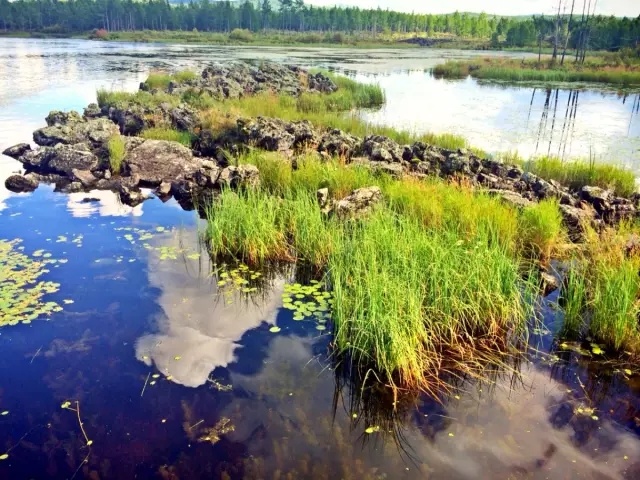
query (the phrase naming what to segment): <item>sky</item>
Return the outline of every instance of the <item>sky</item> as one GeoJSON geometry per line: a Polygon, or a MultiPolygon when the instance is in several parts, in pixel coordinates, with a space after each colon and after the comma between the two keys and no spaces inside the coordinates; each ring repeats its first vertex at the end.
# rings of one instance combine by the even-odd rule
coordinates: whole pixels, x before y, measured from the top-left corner
{"type": "MultiPolygon", "coordinates": [[[[480,12],[484,11],[490,14],[509,15],[550,14],[557,10],[557,0],[423,0],[306,0],[306,3],[322,6],[331,6],[335,5],[348,6],[357,6],[363,8],[379,8],[406,12],[425,13],[451,13],[455,11],[480,12]]],[[[597,14],[636,17],[640,15],[640,0],[598,0],[597,9],[597,14]]],[[[576,10],[581,9],[583,1],[576,0],[576,10]]],[[[570,9],[571,4],[569,0],[567,9],[570,9]]]]}

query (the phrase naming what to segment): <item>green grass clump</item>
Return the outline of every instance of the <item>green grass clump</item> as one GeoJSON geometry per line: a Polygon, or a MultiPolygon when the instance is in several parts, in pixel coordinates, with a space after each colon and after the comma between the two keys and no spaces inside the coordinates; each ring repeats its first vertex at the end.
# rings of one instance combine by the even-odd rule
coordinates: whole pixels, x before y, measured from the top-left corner
{"type": "Polygon", "coordinates": [[[579,251],[575,253],[569,264],[569,270],[561,296],[561,303],[564,315],[564,333],[573,336],[588,334],[592,340],[604,346],[610,353],[623,351],[634,356],[640,355],[640,327],[638,323],[640,312],[640,252],[628,251],[627,244],[630,235],[638,235],[638,228],[623,224],[614,229],[608,229],[599,234],[593,231],[588,231],[586,242],[579,251]]]}
{"type": "Polygon", "coordinates": [[[143,138],[149,139],[173,141],[180,143],[190,148],[193,140],[191,132],[179,131],[174,129],[157,127],[143,130],[140,134],[143,138]]]}
{"type": "Polygon", "coordinates": [[[539,62],[535,60],[524,61],[504,58],[491,57],[465,61],[449,61],[444,64],[436,66],[433,71],[435,75],[447,78],[463,78],[469,75],[479,79],[498,80],[510,82],[542,82],[546,83],[567,82],[578,82],[605,83],[625,87],[640,85],[640,68],[636,65],[618,64],[601,60],[587,62],[583,65],[577,65],[572,62],[568,62],[563,65],[546,60],[539,62]]]}
{"type": "Polygon", "coordinates": [[[577,192],[584,186],[596,186],[614,191],[618,196],[629,196],[637,191],[636,178],[632,171],[621,166],[604,163],[599,163],[592,160],[577,160],[567,161],[554,157],[539,157],[526,162],[522,165],[525,169],[547,180],[554,180],[577,192]]]}
{"type": "Polygon", "coordinates": [[[164,72],[151,72],[145,81],[145,84],[151,89],[166,90],[171,82],[180,83],[195,80],[198,76],[195,72],[188,70],[183,70],[172,73],[164,72]]]}
{"type": "Polygon", "coordinates": [[[119,134],[111,137],[108,142],[109,160],[111,172],[116,175],[120,173],[121,171],[125,155],[125,141],[123,137],[119,134]]]}
{"type": "Polygon", "coordinates": [[[557,253],[560,246],[565,240],[565,233],[563,225],[563,219],[556,199],[549,200],[544,200],[535,205],[524,208],[519,216],[519,240],[525,253],[545,262],[551,259],[557,253]]]}
{"type": "Polygon", "coordinates": [[[97,93],[97,99],[99,107],[114,107],[125,108],[131,105],[136,105],[150,109],[155,109],[162,104],[168,104],[172,106],[177,106],[181,100],[179,97],[162,92],[154,93],[143,91],[138,91],[134,93],[115,91],[100,89],[97,93]]]}

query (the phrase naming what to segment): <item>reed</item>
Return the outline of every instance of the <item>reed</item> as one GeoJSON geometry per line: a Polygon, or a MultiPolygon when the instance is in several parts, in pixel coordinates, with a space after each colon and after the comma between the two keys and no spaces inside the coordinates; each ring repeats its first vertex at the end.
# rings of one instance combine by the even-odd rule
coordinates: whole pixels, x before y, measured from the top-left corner
{"type": "Polygon", "coordinates": [[[120,174],[122,167],[125,155],[125,143],[124,138],[120,135],[113,135],[109,140],[107,145],[109,156],[110,169],[113,174],[120,174]]]}
{"type": "Polygon", "coordinates": [[[188,147],[191,147],[193,140],[191,133],[184,131],[180,131],[170,128],[154,127],[156,128],[149,128],[144,130],[139,134],[145,139],[164,140],[177,142],[188,147]]]}

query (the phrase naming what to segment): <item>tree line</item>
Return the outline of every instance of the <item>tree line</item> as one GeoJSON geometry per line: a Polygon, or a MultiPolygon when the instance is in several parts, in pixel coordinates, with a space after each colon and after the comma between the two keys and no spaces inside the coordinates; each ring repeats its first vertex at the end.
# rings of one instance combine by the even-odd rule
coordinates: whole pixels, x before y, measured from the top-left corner
{"type": "Polygon", "coordinates": [[[303,0],[251,0],[237,1],[196,0],[172,6],[167,0],[19,0],[12,2],[0,0],[0,31],[32,31],[56,33],[81,32],[104,28],[107,32],[148,30],[194,30],[210,32],[229,32],[235,29],[256,31],[268,29],[302,32],[368,32],[373,34],[384,33],[448,34],[460,37],[483,39],[524,47],[551,43],[556,47],[576,47],[587,44],[593,49],[617,49],[627,47],[637,47],[640,42],[640,17],[634,19],[597,16],[594,7],[581,16],[573,14],[576,0],[559,0],[558,15],[534,17],[526,20],[482,14],[457,13],[442,15],[405,13],[378,9],[362,9],[355,7],[316,7],[304,4],[303,0]],[[571,16],[566,10],[572,1],[571,16]]]}

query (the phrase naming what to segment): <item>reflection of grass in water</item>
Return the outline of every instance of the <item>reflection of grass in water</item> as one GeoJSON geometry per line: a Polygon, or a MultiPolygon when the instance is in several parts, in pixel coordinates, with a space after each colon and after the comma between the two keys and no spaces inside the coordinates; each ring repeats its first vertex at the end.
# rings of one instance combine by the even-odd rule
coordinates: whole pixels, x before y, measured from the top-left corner
{"type": "Polygon", "coordinates": [[[41,276],[48,272],[47,265],[56,264],[57,260],[52,259],[51,254],[40,250],[33,253],[34,259],[18,250],[24,247],[18,247],[19,241],[12,241],[0,240],[0,327],[8,325],[15,325],[19,323],[29,323],[44,315],[50,316],[53,312],[58,312],[63,309],[55,302],[44,302],[43,297],[48,294],[56,293],[60,287],[58,283],[40,280],[41,276]]]}

